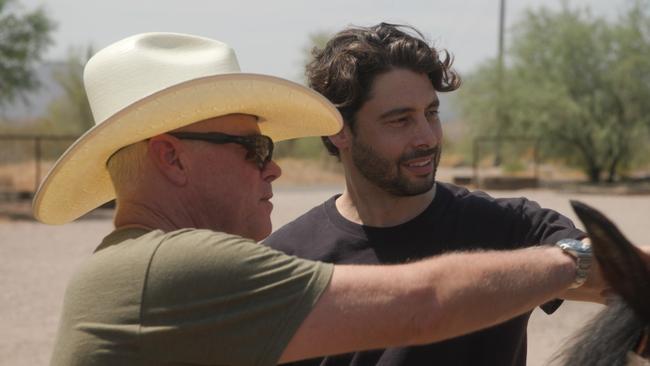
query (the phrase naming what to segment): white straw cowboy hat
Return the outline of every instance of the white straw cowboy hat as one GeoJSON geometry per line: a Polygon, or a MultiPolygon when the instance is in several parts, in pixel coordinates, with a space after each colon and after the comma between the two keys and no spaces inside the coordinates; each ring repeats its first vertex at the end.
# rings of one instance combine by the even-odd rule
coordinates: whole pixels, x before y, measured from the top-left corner
{"type": "Polygon", "coordinates": [[[299,137],[337,134],[342,125],[342,119],[335,107],[319,94],[303,86],[280,78],[260,74],[241,73],[234,51],[224,43],[206,38],[174,33],[145,33],[126,38],[100,51],[88,61],[84,73],[84,82],[96,125],[81,137],[61,156],[42,183],[34,199],[34,215],[39,221],[50,224],[61,224],[71,221],[113,199],[115,195],[106,166],[108,158],[122,147],[180,127],[210,118],[235,113],[259,116],[261,133],[269,136],[275,141],[299,137]]]}

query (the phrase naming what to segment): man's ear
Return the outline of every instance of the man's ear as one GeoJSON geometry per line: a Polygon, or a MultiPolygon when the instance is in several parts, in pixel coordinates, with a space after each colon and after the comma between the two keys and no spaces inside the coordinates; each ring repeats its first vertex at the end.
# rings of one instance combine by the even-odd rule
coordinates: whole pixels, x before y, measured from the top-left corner
{"type": "Polygon", "coordinates": [[[344,124],[343,128],[336,134],[328,137],[329,139],[340,151],[349,149],[352,143],[352,132],[348,125],[344,124]]]}
{"type": "Polygon", "coordinates": [[[148,140],[148,158],[152,161],[153,165],[159,172],[163,176],[171,183],[178,186],[183,186],[188,182],[187,167],[185,163],[186,155],[182,145],[179,140],[172,136],[164,134],[153,137],[148,140]]]}

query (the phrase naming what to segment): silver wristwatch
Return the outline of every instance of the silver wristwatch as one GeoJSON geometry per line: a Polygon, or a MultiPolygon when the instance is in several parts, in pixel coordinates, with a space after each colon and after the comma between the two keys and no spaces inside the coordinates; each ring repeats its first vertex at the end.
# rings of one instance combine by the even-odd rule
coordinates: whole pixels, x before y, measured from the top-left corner
{"type": "Polygon", "coordinates": [[[579,287],[584,284],[587,279],[591,267],[592,259],[592,249],[590,244],[579,240],[571,239],[562,239],[555,244],[562,249],[566,253],[573,257],[576,262],[576,278],[570,288],[571,289],[579,287]]]}

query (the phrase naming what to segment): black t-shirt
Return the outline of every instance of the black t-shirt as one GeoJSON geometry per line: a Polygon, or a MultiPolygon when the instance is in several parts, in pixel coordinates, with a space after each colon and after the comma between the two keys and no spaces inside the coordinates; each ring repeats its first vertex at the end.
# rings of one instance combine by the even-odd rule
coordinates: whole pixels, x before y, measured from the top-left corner
{"type": "MultiPolygon", "coordinates": [[[[335,206],[336,195],[280,229],[268,238],[264,243],[274,248],[304,258],[342,264],[402,263],[451,251],[479,249],[511,249],[540,244],[552,244],[563,238],[581,239],[586,235],[575,228],[570,220],[554,211],[540,208],[538,204],[523,198],[495,199],[482,192],[471,192],[455,185],[437,183],[435,197],[431,205],[417,217],[401,225],[386,228],[372,227],[355,224],[342,217],[335,206]]],[[[297,362],[293,365],[401,365],[405,366],[422,365],[526,365],[526,329],[530,312],[496,326],[460,337],[423,346],[401,347],[353,353],[297,362]]],[[[544,310],[551,311],[560,304],[548,303],[544,310]]]]}

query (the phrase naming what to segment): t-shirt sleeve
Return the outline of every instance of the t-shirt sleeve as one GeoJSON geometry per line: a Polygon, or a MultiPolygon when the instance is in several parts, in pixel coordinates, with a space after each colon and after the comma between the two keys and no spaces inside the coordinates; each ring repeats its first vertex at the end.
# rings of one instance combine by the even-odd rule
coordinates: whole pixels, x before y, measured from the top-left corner
{"type": "Polygon", "coordinates": [[[333,271],[333,265],[291,257],[249,240],[235,236],[203,230],[185,230],[168,234],[152,258],[142,299],[142,325],[140,342],[146,354],[156,354],[159,362],[231,365],[275,365],[294,333],[309,313],[328,284],[333,271]]]}
{"type": "Polygon", "coordinates": [[[558,241],[565,238],[580,239],[587,237],[585,233],[575,227],[573,223],[570,219],[555,211],[550,209],[542,208],[535,202],[524,199],[522,201],[522,212],[526,218],[531,223],[527,238],[527,242],[536,242],[540,244],[554,244],[558,241]]]}

